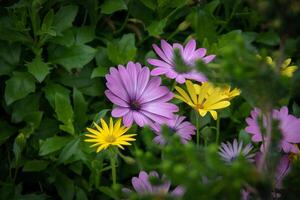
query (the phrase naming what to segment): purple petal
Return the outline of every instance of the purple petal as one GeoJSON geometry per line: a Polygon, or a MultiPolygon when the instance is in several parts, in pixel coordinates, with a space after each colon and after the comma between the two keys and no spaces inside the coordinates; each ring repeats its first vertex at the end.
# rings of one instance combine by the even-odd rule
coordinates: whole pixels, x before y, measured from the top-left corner
{"type": "Polygon", "coordinates": [[[172,61],[173,59],[173,50],[171,45],[164,40],[161,40],[161,47],[164,53],[168,59],[168,60],[172,61]]]}
{"type": "Polygon", "coordinates": [[[210,55],[208,56],[207,56],[202,59],[206,64],[212,61],[216,56],[214,55],[210,55]]]}
{"type": "Polygon", "coordinates": [[[183,54],[185,58],[187,58],[191,57],[191,54],[192,56],[196,48],[196,41],[193,39],[189,41],[186,45],[184,49],[184,53],[183,54]]]}
{"type": "Polygon", "coordinates": [[[127,102],[126,102],[117,96],[113,94],[110,90],[106,90],[105,93],[106,97],[112,102],[117,105],[124,107],[129,107],[127,102]]]}
{"type": "Polygon", "coordinates": [[[160,58],[167,62],[167,63],[172,64],[172,60],[169,59],[159,47],[155,44],[152,45],[152,46],[154,50],[160,58]]]}
{"type": "Polygon", "coordinates": [[[112,116],[117,118],[121,117],[125,115],[130,111],[129,108],[119,107],[115,107],[112,111],[112,116]]]}
{"type": "Polygon", "coordinates": [[[157,59],[149,58],[148,60],[147,58],[147,62],[152,65],[154,66],[166,68],[168,69],[173,67],[169,64],[163,61],[157,59]]]}
{"type": "Polygon", "coordinates": [[[156,68],[151,71],[151,75],[154,76],[156,76],[164,74],[168,72],[169,70],[170,69],[159,67],[156,68]]]}

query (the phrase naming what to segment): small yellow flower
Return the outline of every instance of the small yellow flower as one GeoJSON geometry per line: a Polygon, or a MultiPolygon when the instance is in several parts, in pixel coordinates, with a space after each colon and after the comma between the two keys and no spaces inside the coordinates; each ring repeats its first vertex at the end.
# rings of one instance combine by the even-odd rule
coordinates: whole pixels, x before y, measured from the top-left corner
{"type": "MultiPolygon", "coordinates": [[[[290,66],[291,60],[291,58],[289,58],[285,60],[284,61],[281,65],[280,67],[280,71],[283,76],[292,77],[294,72],[296,71],[298,67],[294,65],[290,66]]],[[[275,63],[273,61],[271,57],[267,56],[266,58],[266,62],[273,67],[275,67],[275,63]]]]}
{"type": "Polygon", "coordinates": [[[186,103],[197,111],[199,112],[199,113],[202,117],[206,115],[208,111],[216,121],[217,118],[217,113],[215,110],[221,109],[229,106],[230,104],[229,100],[229,96],[225,94],[223,90],[221,88],[215,87],[210,83],[205,81],[202,85],[194,84],[191,81],[187,80],[186,83],[187,92],[181,88],[177,86],[175,87],[176,91],[180,94],[176,94],[175,97],[176,98],[186,103]]]}
{"type": "Polygon", "coordinates": [[[228,100],[230,100],[239,95],[240,95],[241,91],[237,88],[235,88],[232,90],[231,91],[231,87],[227,85],[221,89],[223,89],[223,92],[226,96],[227,94],[228,100]]]}
{"type": "Polygon", "coordinates": [[[110,120],[109,127],[108,124],[102,119],[100,120],[101,122],[102,127],[98,127],[100,126],[94,122],[94,126],[96,127],[96,130],[91,128],[87,128],[87,130],[92,134],[86,134],[85,136],[89,137],[91,139],[86,139],[83,141],[87,142],[96,143],[92,145],[90,146],[92,147],[99,146],[96,151],[97,153],[108,148],[111,145],[116,146],[122,149],[124,149],[122,145],[132,145],[128,142],[136,140],[132,137],[136,135],[137,134],[124,134],[130,129],[124,126],[121,126],[121,119],[118,119],[116,123],[114,125],[112,117],[110,120]]]}

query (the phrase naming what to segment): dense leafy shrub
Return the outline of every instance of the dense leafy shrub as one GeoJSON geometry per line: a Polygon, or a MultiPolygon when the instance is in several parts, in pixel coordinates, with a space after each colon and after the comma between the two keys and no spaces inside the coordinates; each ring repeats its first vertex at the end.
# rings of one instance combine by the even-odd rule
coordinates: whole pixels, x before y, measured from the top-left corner
{"type": "MultiPolygon", "coordinates": [[[[147,172],[156,171],[172,182],[172,191],[178,185],[184,189],[183,199],[240,199],[242,195],[255,199],[269,199],[273,198],[296,199],[300,193],[299,170],[300,166],[299,153],[279,150],[277,147],[282,137],[279,118],[272,121],[271,110],[287,106],[290,114],[300,118],[300,98],[299,87],[300,74],[297,70],[292,77],[286,77],[280,73],[281,64],[288,58],[292,58],[291,64],[299,65],[300,49],[299,25],[300,3],[292,0],[282,1],[277,0],[267,1],[214,0],[210,1],[184,0],[64,0],[16,0],[12,1],[0,1],[0,92],[1,96],[0,137],[0,199],[116,199],[127,198],[124,187],[132,189],[131,178],[137,177],[142,170],[147,172]],[[196,63],[197,69],[207,76],[209,81],[220,87],[226,84],[241,90],[241,94],[230,101],[231,105],[218,111],[218,119],[214,120],[208,113],[203,117],[177,98],[170,100],[180,108],[178,114],[185,116],[197,129],[197,134],[184,146],[178,136],[163,125],[160,130],[167,145],[159,145],[153,141],[156,132],[148,127],[138,127],[135,122],[127,132],[136,134],[135,141],[131,141],[132,146],[124,146],[125,150],[118,149],[104,150],[98,153],[85,142],[87,132],[86,127],[94,127],[93,122],[99,123],[102,117],[107,123],[111,115],[111,110],[116,107],[105,95],[107,76],[110,67],[125,65],[130,61],[139,62],[144,66],[154,69],[146,60],[150,58],[159,58],[152,48],[152,44],[160,45],[161,38],[172,43],[185,44],[192,39],[197,40],[197,48],[202,47],[208,49],[206,53],[216,55],[215,59],[207,64],[200,61],[196,63]],[[262,134],[273,135],[267,149],[260,154],[261,143],[254,142],[251,152],[263,157],[260,166],[248,162],[246,156],[238,156],[226,163],[218,153],[221,142],[239,140],[246,144],[251,142],[251,134],[244,129],[249,125],[245,121],[254,107],[258,107],[266,117],[259,121],[262,134]],[[274,178],[279,178],[276,171],[284,156],[289,156],[288,161],[291,167],[280,188],[274,178]],[[117,166],[111,176],[112,160],[117,166]],[[116,175],[117,183],[112,184],[114,177],[116,175]],[[273,61],[266,59],[267,56],[273,57],[273,61]]],[[[161,75],[162,84],[175,94],[182,88],[186,90],[185,85],[161,75]]],[[[163,196],[164,191],[160,191],[159,195],[146,197],[131,192],[129,199],[171,199],[177,196],[163,196]]],[[[174,51],[176,69],[186,70],[186,64],[179,51],[174,51]]],[[[164,181],[153,175],[147,180],[156,188],[164,181]]],[[[297,128],[295,137],[299,138],[300,130],[297,128]]],[[[299,141],[293,141],[296,149],[299,141]]]]}

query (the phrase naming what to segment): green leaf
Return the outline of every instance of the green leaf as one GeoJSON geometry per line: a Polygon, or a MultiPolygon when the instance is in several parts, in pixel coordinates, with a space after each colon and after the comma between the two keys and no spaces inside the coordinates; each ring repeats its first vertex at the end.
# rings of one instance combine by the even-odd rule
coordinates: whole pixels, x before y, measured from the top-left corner
{"type": "Polygon", "coordinates": [[[88,119],[87,112],[88,105],[84,98],[83,94],[76,88],[74,86],[73,90],[73,94],[74,110],[74,116],[75,126],[76,126],[78,131],[81,131],[84,127],[88,119]]]}
{"type": "Polygon", "coordinates": [[[91,78],[101,77],[105,77],[105,76],[108,72],[108,68],[102,67],[98,67],[94,69],[93,70],[93,71],[91,75],[91,78]]]}
{"type": "Polygon", "coordinates": [[[40,156],[44,156],[59,150],[65,146],[72,138],[70,137],[63,137],[55,136],[50,138],[49,138],[44,141],[41,141],[40,146],[39,154],[40,156]]]}
{"type": "Polygon", "coordinates": [[[28,162],[27,160],[23,168],[24,173],[25,172],[33,172],[45,170],[49,163],[48,161],[40,160],[29,160],[28,162]]]}
{"type": "Polygon", "coordinates": [[[106,14],[111,14],[117,11],[122,10],[127,10],[127,6],[125,2],[123,1],[125,0],[105,0],[103,4],[101,6],[101,13],[106,14]]]}
{"type": "Polygon", "coordinates": [[[13,76],[8,80],[6,81],[5,94],[5,100],[7,104],[8,105],[9,105],[14,102],[25,97],[30,93],[35,91],[35,81],[33,77],[28,73],[24,72],[14,72],[13,76]]]}
{"type": "Polygon", "coordinates": [[[10,137],[16,132],[16,129],[7,122],[3,120],[0,120],[0,146],[10,137]]]}
{"type": "Polygon", "coordinates": [[[69,71],[74,68],[81,68],[88,63],[94,58],[96,51],[95,49],[89,46],[85,45],[76,45],[69,47],[57,46],[56,48],[50,49],[49,58],[49,60],[53,63],[59,64],[66,68],[69,71]]]}
{"type": "Polygon", "coordinates": [[[261,33],[257,36],[256,41],[256,42],[264,44],[271,46],[273,46],[278,45],[280,41],[280,37],[274,32],[268,31],[270,32],[261,33]]]}
{"type": "Polygon", "coordinates": [[[55,14],[53,26],[56,32],[59,34],[63,31],[72,26],[72,23],[74,20],[78,11],[78,7],[73,5],[68,5],[70,6],[61,7],[57,13],[55,14]]]}
{"type": "Polygon", "coordinates": [[[26,139],[24,134],[23,133],[19,133],[19,134],[15,139],[13,146],[13,151],[15,156],[15,160],[17,164],[20,161],[21,155],[26,143],[26,139]]]}
{"type": "Polygon", "coordinates": [[[54,110],[55,108],[55,96],[56,94],[60,94],[64,96],[69,96],[70,92],[68,89],[58,84],[52,83],[48,83],[44,89],[43,89],[45,93],[46,98],[52,107],[54,110]]]}
{"type": "Polygon", "coordinates": [[[137,50],[135,46],[135,38],[133,34],[124,34],[121,39],[118,41],[109,42],[108,44],[107,51],[109,59],[115,64],[125,64],[129,61],[134,60],[136,53],[137,50]]]}
{"type": "Polygon", "coordinates": [[[69,97],[70,96],[63,95],[59,93],[55,94],[55,110],[57,117],[58,120],[64,124],[59,126],[61,130],[65,131],[71,134],[73,134],[75,133],[73,123],[73,111],[69,97]]]}
{"type": "Polygon", "coordinates": [[[95,38],[95,32],[94,27],[90,26],[81,26],[83,27],[76,28],[74,29],[75,35],[75,41],[77,45],[83,44],[87,43],[91,41],[95,38]]]}
{"type": "Polygon", "coordinates": [[[78,138],[75,138],[68,143],[66,145],[61,152],[58,159],[58,162],[61,163],[65,162],[67,160],[73,155],[77,153],[80,141],[80,140],[79,136],[78,138]]]}
{"type": "Polygon", "coordinates": [[[167,20],[165,17],[165,19],[157,21],[153,21],[147,28],[146,30],[148,31],[151,36],[158,36],[162,34],[163,32],[164,34],[164,29],[166,25],[167,20]]]}
{"type": "Polygon", "coordinates": [[[152,10],[155,10],[157,5],[156,2],[157,1],[151,0],[140,0],[144,5],[152,10]]]}
{"type": "Polygon", "coordinates": [[[72,180],[62,173],[57,171],[56,173],[55,180],[55,186],[58,193],[62,200],[71,200],[73,199],[75,190],[74,189],[74,184],[72,180]]]}
{"type": "Polygon", "coordinates": [[[98,187],[98,190],[109,196],[111,198],[115,200],[119,200],[120,199],[112,189],[108,187],[100,186],[102,187],[98,187]]]}
{"type": "Polygon", "coordinates": [[[50,72],[50,69],[48,64],[44,62],[40,56],[36,57],[35,57],[31,63],[27,63],[26,65],[28,69],[29,72],[40,82],[42,82],[45,78],[50,72]]]}
{"type": "Polygon", "coordinates": [[[46,15],[43,20],[43,22],[40,30],[38,31],[39,35],[47,34],[51,36],[56,36],[56,33],[52,25],[54,20],[54,14],[53,10],[50,10],[46,15]]]}
{"type": "Polygon", "coordinates": [[[11,119],[13,123],[18,123],[24,120],[24,117],[30,113],[36,111],[38,111],[39,105],[39,101],[40,95],[35,94],[31,94],[25,97],[25,98],[18,101],[13,104],[13,108],[12,112],[11,119]]]}

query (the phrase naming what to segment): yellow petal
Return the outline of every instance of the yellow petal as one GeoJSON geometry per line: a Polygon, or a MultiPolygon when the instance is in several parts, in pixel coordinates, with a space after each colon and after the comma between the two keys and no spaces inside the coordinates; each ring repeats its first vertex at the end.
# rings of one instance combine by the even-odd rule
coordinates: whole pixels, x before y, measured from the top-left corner
{"type": "Polygon", "coordinates": [[[273,63],[273,61],[271,57],[269,56],[267,56],[266,59],[266,63],[272,65],[273,63]]]}
{"type": "Polygon", "coordinates": [[[285,60],[284,61],[281,66],[283,68],[284,68],[290,65],[291,62],[291,58],[289,58],[285,60]]]}
{"type": "Polygon", "coordinates": [[[204,117],[207,113],[207,111],[202,109],[199,109],[198,111],[200,115],[200,116],[204,117]]]}
{"type": "Polygon", "coordinates": [[[97,153],[103,150],[104,149],[105,149],[110,145],[106,144],[102,144],[104,145],[99,146],[96,151],[97,153]]]}
{"type": "Polygon", "coordinates": [[[86,129],[91,133],[96,134],[94,135],[99,135],[100,134],[99,131],[89,128],[86,129]]]}
{"type": "Polygon", "coordinates": [[[205,109],[206,108],[207,108],[216,103],[227,98],[227,96],[222,94],[217,90],[215,90],[206,100],[203,105],[205,109]]]}
{"type": "Polygon", "coordinates": [[[100,119],[103,130],[103,133],[104,131],[107,135],[110,131],[109,128],[106,122],[105,122],[102,118],[100,119]]]}
{"type": "Polygon", "coordinates": [[[186,82],[186,86],[189,93],[194,104],[197,104],[197,97],[195,89],[191,81],[187,80],[186,82]]]}
{"type": "Polygon", "coordinates": [[[111,134],[114,130],[113,120],[111,116],[110,118],[110,121],[109,128],[111,134]]]}
{"type": "Polygon", "coordinates": [[[213,111],[209,111],[211,114],[214,120],[218,119],[217,118],[217,112],[212,110],[213,111]]]}
{"type": "Polygon", "coordinates": [[[281,71],[281,74],[288,77],[292,77],[294,72],[296,71],[298,67],[296,66],[290,66],[286,68],[281,71]]]}
{"type": "Polygon", "coordinates": [[[218,102],[214,104],[207,107],[207,109],[212,110],[221,109],[229,106],[230,104],[230,102],[228,101],[221,101],[219,102],[218,102]]]}
{"type": "Polygon", "coordinates": [[[100,128],[98,124],[94,122],[93,123],[94,125],[98,130],[100,132],[104,131],[102,130],[104,129],[100,128]]]}
{"type": "Polygon", "coordinates": [[[186,92],[181,88],[177,86],[175,86],[175,89],[182,97],[183,98],[185,99],[185,102],[192,102],[190,98],[186,92]]]}

